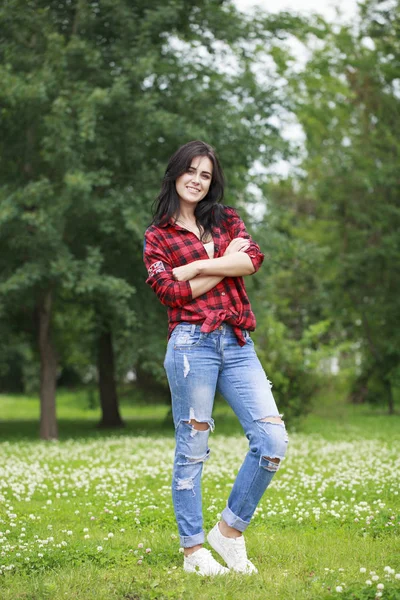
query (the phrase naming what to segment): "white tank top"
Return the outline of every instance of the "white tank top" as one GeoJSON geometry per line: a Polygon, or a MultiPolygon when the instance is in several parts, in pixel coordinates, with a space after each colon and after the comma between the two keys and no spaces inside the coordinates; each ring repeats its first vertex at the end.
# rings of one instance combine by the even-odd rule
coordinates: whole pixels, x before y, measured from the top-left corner
{"type": "Polygon", "coordinates": [[[214,257],[214,242],[212,241],[208,242],[203,244],[203,245],[210,259],[214,257]]]}

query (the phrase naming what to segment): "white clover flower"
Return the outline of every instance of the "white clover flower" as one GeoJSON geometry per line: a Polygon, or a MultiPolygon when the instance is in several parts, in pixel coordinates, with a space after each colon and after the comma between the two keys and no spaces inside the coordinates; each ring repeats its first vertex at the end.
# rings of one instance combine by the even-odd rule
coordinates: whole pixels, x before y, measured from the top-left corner
{"type": "Polygon", "coordinates": [[[109,534],[108,532],[108,538],[110,539],[114,537],[114,535],[111,531],[109,534]]]}
{"type": "Polygon", "coordinates": [[[366,573],[366,568],[362,567],[360,569],[360,573],[366,573]]]}
{"type": "Polygon", "coordinates": [[[374,581],[374,582],[379,580],[379,576],[377,575],[373,575],[372,577],[372,581],[374,581]]]}
{"type": "Polygon", "coordinates": [[[84,539],[89,539],[90,537],[90,535],[89,534],[85,534],[84,537],[84,539]]]}
{"type": "Polygon", "coordinates": [[[398,574],[395,574],[395,578],[396,580],[400,580],[400,573],[396,573],[398,574]]]}
{"type": "Polygon", "coordinates": [[[377,583],[377,588],[378,590],[382,590],[384,589],[384,585],[383,583],[379,583],[378,585],[377,583]]]}
{"type": "Polygon", "coordinates": [[[73,532],[70,530],[68,530],[67,533],[67,535],[71,536],[72,534],[73,536],[73,532]]]}
{"type": "Polygon", "coordinates": [[[88,528],[84,528],[83,531],[85,533],[86,533],[90,530],[88,528]]]}
{"type": "Polygon", "coordinates": [[[365,584],[370,586],[371,584],[372,586],[372,581],[370,580],[366,580],[365,584]]]}
{"type": "Polygon", "coordinates": [[[97,551],[100,552],[104,549],[103,548],[102,546],[97,546],[97,551]]]}
{"type": "Polygon", "coordinates": [[[343,592],[343,587],[341,586],[336,586],[336,592],[340,593],[343,592]]]}

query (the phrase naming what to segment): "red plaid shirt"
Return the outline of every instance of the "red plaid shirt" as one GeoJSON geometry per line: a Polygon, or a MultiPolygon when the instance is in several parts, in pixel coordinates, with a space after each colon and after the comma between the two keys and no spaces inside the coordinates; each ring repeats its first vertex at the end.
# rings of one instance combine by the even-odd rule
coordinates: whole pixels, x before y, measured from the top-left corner
{"type": "MultiPolygon", "coordinates": [[[[202,325],[200,331],[210,333],[224,322],[232,325],[240,346],[245,344],[243,330],[255,330],[256,322],[246,291],[243,277],[226,277],[211,290],[193,299],[189,281],[181,282],[175,281],[172,276],[172,269],[194,261],[208,259],[208,255],[202,243],[195,234],[171,222],[164,226],[151,225],[145,232],[144,260],[148,273],[147,283],[151,286],[162,303],[168,307],[169,337],[177,324],[183,321],[202,325]]],[[[220,226],[212,231],[214,246],[214,258],[222,257],[232,238],[242,237],[250,240],[250,245],[246,252],[250,257],[256,272],[262,264],[264,257],[258,245],[252,240],[236,210],[230,207],[225,207],[225,216],[220,226]]]]}

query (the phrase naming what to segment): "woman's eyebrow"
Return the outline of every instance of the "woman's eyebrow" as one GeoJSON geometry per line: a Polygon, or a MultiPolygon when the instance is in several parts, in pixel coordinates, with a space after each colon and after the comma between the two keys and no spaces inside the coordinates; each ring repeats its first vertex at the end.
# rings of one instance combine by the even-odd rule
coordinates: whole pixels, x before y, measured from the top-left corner
{"type": "MultiPolygon", "coordinates": [[[[205,171],[200,172],[203,173],[207,174],[211,176],[213,174],[209,173],[211,172],[205,171]]],[[[189,168],[197,171],[197,168],[192,166],[189,167],[189,168]]]]}

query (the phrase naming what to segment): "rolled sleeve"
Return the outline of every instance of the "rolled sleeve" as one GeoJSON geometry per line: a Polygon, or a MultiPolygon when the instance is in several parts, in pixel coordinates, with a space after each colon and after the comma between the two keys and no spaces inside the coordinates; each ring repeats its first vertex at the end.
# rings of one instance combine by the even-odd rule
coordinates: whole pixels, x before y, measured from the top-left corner
{"type": "Polygon", "coordinates": [[[254,269],[254,273],[258,271],[264,259],[264,255],[261,251],[259,245],[255,242],[247,231],[244,223],[238,214],[236,210],[230,207],[227,207],[228,225],[229,234],[231,239],[241,237],[249,240],[250,244],[248,249],[243,251],[250,256],[254,269]]]}
{"type": "Polygon", "coordinates": [[[189,281],[181,282],[175,281],[172,275],[172,267],[168,254],[164,249],[163,244],[163,240],[156,236],[155,231],[146,231],[145,236],[143,257],[148,274],[146,282],[154,291],[162,304],[171,307],[182,307],[192,300],[192,290],[189,281]]]}

